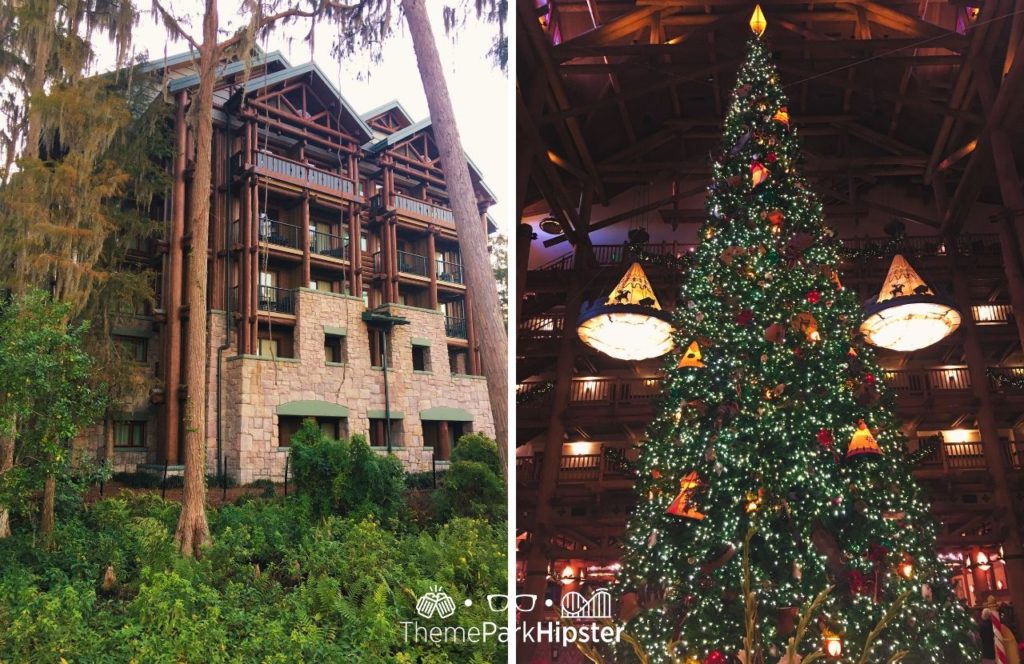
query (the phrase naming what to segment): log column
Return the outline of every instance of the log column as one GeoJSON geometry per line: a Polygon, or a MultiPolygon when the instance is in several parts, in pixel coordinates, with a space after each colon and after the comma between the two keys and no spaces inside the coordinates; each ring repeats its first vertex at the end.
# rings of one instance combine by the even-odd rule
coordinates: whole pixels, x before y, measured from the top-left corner
{"type": "Polygon", "coordinates": [[[165,462],[171,465],[177,465],[180,457],[178,453],[181,419],[181,404],[180,400],[182,335],[181,314],[183,291],[183,243],[185,220],[186,196],[185,172],[186,168],[187,128],[185,109],[188,103],[187,92],[180,92],[177,97],[175,116],[175,154],[173,166],[172,204],[165,294],[166,322],[164,346],[165,380],[165,409],[166,415],[163,457],[165,462]]]}
{"type": "Polygon", "coordinates": [[[965,275],[960,268],[956,238],[950,237],[946,242],[949,252],[953,277],[954,295],[958,308],[962,311],[962,326],[965,352],[972,388],[977,406],[977,417],[987,469],[992,479],[995,507],[994,514],[996,521],[1002,525],[1004,558],[1009,591],[1012,602],[1019,612],[1024,605],[1024,547],[1022,543],[1019,518],[1014,508],[1013,497],[1009,487],[1006,446],[1000,439],[991,398],[985,360],[978,337],[975,322],[971,313],[971,301],[965,275]]]}
{"type": "Polygon", "coordinates": [[[311,278],[310,264],[311,246],[310,219],[309,192],[304,190],[301,209],[301,232],[302,236],[301,245],[303,253],[302,264],[302,287],[309,287],[311,278]]]}
{"type": "Polygon", "coordinates": [[[355,204],[349,203],[349,232],[350,244],[349,251],[351,271],[351,294],[357,297],[361,297],[362,293],[362,277],[363,271],[362,266],[361,243],[361,212],[357,210],[355,204]]]}
{"type": "Polygon", "coordinates": [[[437,312],[438,306],[436,243],[436,239],[437,229],[431,225],[427,232],[427,267],[430,280],[429,295],[430,309],[437,312]]]}
{"type": "MultiPolygon", "coordinates": [[[[566,429],[563,417],[568,408],[578,342],[575,325],[580,312],[592,254],[588,236],[581,233],[581,239],[576,245],[574,266],[567,289],[563,328],[556,362],[550,414],[547,424],[539,473],[539,483],[536,504],[526,558],[526,579],[524,592],[542,598],[546,595],[548,559],[547,544],[554,532],[553,502],[557,488],[563,445],[565,441],[566,429]]],[[[523,620],[524,625],[540,622],[544,605],[538,601],[533,612],[526,615],[523,620]]],[[[527,652],[541,646],[537,644],[520,644],[527,652]]]]}
{"type": "MultiPolygon", "coordinates": [[[[258,178],[253,170],[250,179],[249,194],[251,198],[252,226],[250,230],[252,234],[252,241],[249,249],[250,261],[249,282],[246,295],[250,300],[248,324],[249,328],[249,354],[257,354],[259,349],[258,331],[260,252],[260,247],[262,224],[260,212],[258,178]]],[[[258,135],[256,123],[252,122],[250,126],[251,141],[254,148],[258,145],[258,135]]]]}
{"type": "Polygon", "coordinates": [[[449,427],[447,421],[437,421],[438,433],[438,457],[442,460],[449,460],[451,453],[451,447],[449,443],[449,427]]]}
{"type": "Polygon", "coordinates": [[[474,322],[474,317],[470,314],[473,311],[472,296],[467,288],[465,295],[464,302],[468,347],[467,370],[470,375],[481,375],[478,351],[479,347],[474,322]]]}
{"type": "Polygon", "coordinates": [[[1024,350],[1024,272],[1021,265],[1021,250],[1019,233],[1015,226],[1015,218],[1024,212],[1024,196],[1009,139],[1004,130],[993,131],[991,146],[995,168],[1004,205],[1007,209],[1007,215],[999,220],[1000,242],[1005,272],[1019,338],[1024,350]]]}
{"type": "Polygon", "coordinates": [[[532,228],[529,224],[519,223],[517,228],[516,249],[516,270],[517,278],[516,282],[517,322],[521,321],[526,280],[529,263],[529,257],[532,241],[536,238],[532,228]]]}

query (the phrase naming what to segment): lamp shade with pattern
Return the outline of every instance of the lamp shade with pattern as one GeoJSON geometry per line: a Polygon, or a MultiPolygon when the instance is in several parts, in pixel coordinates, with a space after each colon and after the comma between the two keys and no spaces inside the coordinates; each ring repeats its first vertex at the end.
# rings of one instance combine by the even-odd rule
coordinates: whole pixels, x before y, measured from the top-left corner
{"type": "Polygon", "coordinates": [[[614,358],[632,361],[658,357],[670,352],[674,346],[672,335],[673,330],[668,313],[663,310],[643,269],[639,263],[634,262],[605,300],[597,300],[583,307],[577,323],[577,331],[580,338],[587,345],[614,358]]]}
{"type": "Polygon", "coordinates": [[[868,342],[877,346],[903,352],[914,351],[934,344],[955,331],[961,325],[961,315],[952,302],[928,286],[902,255],[897,254],[893,260],[878,297],[867,301],[864,306],[868,315],[859,329],[868,342]]]}

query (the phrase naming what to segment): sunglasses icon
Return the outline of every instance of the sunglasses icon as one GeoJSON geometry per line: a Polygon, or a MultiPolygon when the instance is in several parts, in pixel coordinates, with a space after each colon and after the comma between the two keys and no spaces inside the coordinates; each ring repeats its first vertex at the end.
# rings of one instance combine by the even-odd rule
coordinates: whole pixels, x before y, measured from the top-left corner
{"type": "MultiPolygon", "coordinates": [[[[527,594],[519,594],[514,596],[513,600],[517,611],[524,612],[530,612],[536,607],[537,595],[527,594]]],[[[509,606],[509,596],[504,594],[492,594],[487,596],[489,608],[494,612],[504,612],[508,610],[509,606]]]]}

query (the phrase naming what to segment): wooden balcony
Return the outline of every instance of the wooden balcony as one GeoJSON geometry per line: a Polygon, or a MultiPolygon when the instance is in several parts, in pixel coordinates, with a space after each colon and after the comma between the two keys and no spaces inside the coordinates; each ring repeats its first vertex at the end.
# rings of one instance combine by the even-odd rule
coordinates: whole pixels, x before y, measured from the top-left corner
{"type": "MultiPolygon", "coordinates": [[[[915,470],[915,476],[924,479],[931,477],[944,477],[950,474],[973,471],[986,471],[987,467],[982,442],[943,442],[937,446],[935,450],[920,461],[915,470]]],[[[1024,441],[1000,440],[1002,452],[1005,456],[1007,467],[1016,471],[1024,471],[1024,441]]]]}
{"type": "MultiPolygon", "coordinates": [[[[623,459],[622,451],[614,448],[604,448],[597,454],[562,455],[558,479],[559,484],[582,484],[615,482],[621,484],[631,484],[635,478],[635,474],[630,465],[623,459]]],[[[543,459],[543,454],[516,457],[516,481],[522,485],[536,484],[539,480],[540,469],[543,459]]]]}
{"type": "Polygon", "coordinates": [[[403,217],[430,225],[440,225],[451,229],[455,228],[454,215],[450,208],[437,204],[417,199],[401,194],[393,194],[389,203],[385,204],[383,194],[379,194],[372,199],[372,209],[378,212],[384,211],[393,212],[403,217]]]}
{"type": "MultiPolygon", "coordinates": [[[[354,181],[343,175],[330,170],[294,160],[262,150],[256,150],[251,162],[256,173],[273,180],[323,193],[342,196],[351,200],[361,200],[357,194],[354,181]]],[[[235,156],[235,168],[240,171],[243,166],[242,153],[235,156]]]]}

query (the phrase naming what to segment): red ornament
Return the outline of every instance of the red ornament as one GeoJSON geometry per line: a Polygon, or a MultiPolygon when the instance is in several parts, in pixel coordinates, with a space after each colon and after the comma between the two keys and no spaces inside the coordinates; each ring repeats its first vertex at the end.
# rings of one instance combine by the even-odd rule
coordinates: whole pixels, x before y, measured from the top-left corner
{"type": "Polygon", "coordinates": [[[821,299],[821,295],[819,291],[815,290],[812,290],[807,293],[806,297],[807,301],[811,304],[817,304],[821,299]]]}
{"type": "Polygon", "coordinates": [[[736,314],[735,321],[738,325],[743,326],[747,326],[752,322],[753,318],[753,311],[750,309],[745,309],[736,314]]]}
{"type": "Polygon", "coordinates": [[[651,470],[651,474],[652,478],[656,480],[662,478],[662,473],[656,468],[651,470]]]}
{"type": "Polygon", "coordinates": [[[832,449],[834,442],[833,434],[827,428],[821,428],[816,436],[817,440],[821,446],[827,449],[832,449]]]}
{"type": "Polygon", "coordinates": [[[727,664],[727,660],[725,655],[719,650],[715,650],[710,652],[704,661],[704,664],[727,664]]]}
{"type": "Polygon", "coordinates": [[[867,555],[868,559],[874,562],[879,562],[884,561],[886,557],[889,553],[889,549],[883,545],[874,543],[869,545],[868,553],[867,555]]]}
{"type": "Polygon", "coordinates": [[[876,377],[871,373],[866,373],[864,377],[865,382],[871,385],[875,385],[876,383],[876,377]]]}
{"type": "Polygon", "coordinates": [[[769,172],[765,166],[757,162],[753,162],[750,167],[751,171],[751,185],[756,188],[758,186],[768,178],[769,172]]]}
{"type": "Polygon", "coordinates": [[[775,163],[777,160],[777,156],[775,152],[771,151],[766,154],[766,161],[769,163],[775,163]]]}

